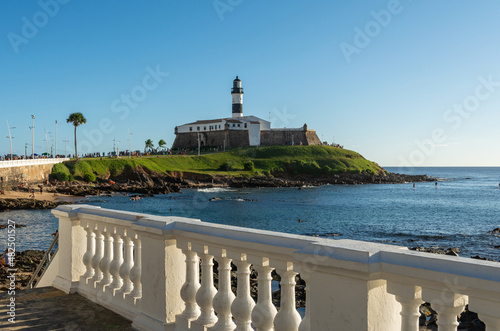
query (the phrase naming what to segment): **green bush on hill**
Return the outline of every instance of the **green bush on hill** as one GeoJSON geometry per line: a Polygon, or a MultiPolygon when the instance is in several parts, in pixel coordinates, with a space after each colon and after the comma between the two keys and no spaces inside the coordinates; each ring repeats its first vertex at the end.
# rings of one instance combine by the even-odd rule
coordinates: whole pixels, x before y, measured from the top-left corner
{"type": "Polygon", "coordinates": [[[74,179],[68,168],[67,168],[65,164],[59,163],[53,166],[51,174],[51,177],[59,181],[70,181],[74,180],[74,179]]]}
{"type": "Polygon", "coordinates": [[[246,171],[255,171],[255,166],[253,162],[252,161],[248,161],[243,163],[244,169],[246,171]]]}
{"type": "Polygon", "coordinates": [[[96,177],[95,174],[91,173],[86,173],[83,177],[84,181],[89,182],[94,182],[96,181],[96,177]]]}

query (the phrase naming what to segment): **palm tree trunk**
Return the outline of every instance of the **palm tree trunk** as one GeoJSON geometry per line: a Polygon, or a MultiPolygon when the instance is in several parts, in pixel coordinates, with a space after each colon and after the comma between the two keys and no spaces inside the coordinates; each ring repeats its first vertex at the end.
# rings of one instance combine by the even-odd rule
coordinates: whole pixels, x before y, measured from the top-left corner
{"type": "Polygon", "coordinates": [[[75,124],[74,134],[75,148],[75,155],[76,159],[78,159],[77,144],[77,137],[76,133],[77,127],[75,124]]]}

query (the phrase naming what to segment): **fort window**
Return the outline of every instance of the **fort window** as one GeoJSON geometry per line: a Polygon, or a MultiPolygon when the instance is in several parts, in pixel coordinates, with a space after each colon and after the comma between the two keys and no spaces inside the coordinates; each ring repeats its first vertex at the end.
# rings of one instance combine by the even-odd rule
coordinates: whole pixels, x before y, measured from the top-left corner
{"type": "Polygon", "coordinates": [[[239,127],[241,127],[239,123],[238,126],[239,127]]]}
{"type": "Polygon", "coordinates": [[[198,131],[200,131],[200,127],[198,125],[197,130],[198,131]]]}
{"type": "Polygon", "coordinates": [[[206,126],[204,126],[204,131],[206,131],[206,126]]]}
{"type": "Polygon", "coordinates": [[[233,127],[235,127],[235,124],[233,122],[233,127]]]}
{"type": "Polygon", "coordinates": [[[189,127],[189,131],[192,131],[192,127],[189,127]]]}
{"type": "Polygon", "coordinates": [[[244,128],[247,128],[247,123],[244,123],[244,128]]]}

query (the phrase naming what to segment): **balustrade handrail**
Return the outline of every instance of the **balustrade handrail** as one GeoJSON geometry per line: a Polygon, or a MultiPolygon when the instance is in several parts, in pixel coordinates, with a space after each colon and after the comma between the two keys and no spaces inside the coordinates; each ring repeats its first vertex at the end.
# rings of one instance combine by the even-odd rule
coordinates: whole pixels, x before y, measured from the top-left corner
{"type": "Polygon", "coordinates": [[[44,159],[34,159],[12,160],[6,160],[0,161],[0,168],[5,168],[21,166],[30,166],[34,165],[53,164],[60,163],[71,160],[68,158],[48,158],[44,159]]]}
{"type": "MultiPolygon", "coordinates": [[[[54,285],[68,291],[74,290],[133,320],[136,327],[142,329],[154,328],[155,323],[173,323],[180,330],[191,330],[191,325],[212,326],[217,320],[212,309],[219,309],[217,327],[232,329],[231,312],[237,325],[247,325],[250,313],[260,312],[268,302],[258,302],[256,306],[249,301],[248,285],[243,280],[235,300],[227,293],[217,295],[209,271],[214,259],[219,262],[220,271],[227,281],[228,263],[232,260],[238,267],[238,279],[248,279],[247,267],[251,265],[268,274],[259,281],[259,291],[270,285],[270,272],[275,268],[282,277],[282,308],[278,314],[270,313],[256,323],[273,323],[276,330],[299,330],[321,330],[332,320],[331,311],[351,308],[363,317],[346,319],[344,328],[363,329],[360,325],[375,325],[378,329],[395,330],[415,330],[415,308],[424,300],[431,302],[440,315],[441,327],[455,325],[457,312],[468,302],[493,329],[500,323],[500,263],[412,251],[404,247],[342,239],[328,239],[216,224],[178,217],[163,217],[131,212],[117,211],[82,205],[64,205],[52,211],[60,220],[61,252],[71,255],[70,265],[63,265],[54,285]],[[307,289],[306,317],[301,321],[296,314],[293,290],[294,278],[298,272],[306,282],[307,289]],[[373,306],[377,304],[387,312],[403,308],[401,315],[395,313],[392,319],[378,321],[373,306]],[[346,303],[336,303],[336,297],[342,292],[350,298],[341,297],[346,303]],[[202,269],[201,288],[196,278],[200,265],[202,269]],[[100,302],[99,291],[108,294],[108,299],[100,302]],[[284,327],[284,321],[292,321],[293,326],[284,327]],[[491,307],[499,308],[495,317],[491,307]],[[165,296],[157,296],[158,291],[165,291],[165,296]],[[86,256],[81,256],[82,249],[86,247],[86,256]],[[157,283],[162,279],[167,279],[168,286],[164,282],[157,283]],[[398,327],[388,325],[399,323],[398,327]],[[181,321],[186,324],[179,328],[181,321]]],[[[342,311],[339,316],[348,316],[355,313],[342,311]]],[[[229,292],[227,284],[219,290],[229,292]]]]}

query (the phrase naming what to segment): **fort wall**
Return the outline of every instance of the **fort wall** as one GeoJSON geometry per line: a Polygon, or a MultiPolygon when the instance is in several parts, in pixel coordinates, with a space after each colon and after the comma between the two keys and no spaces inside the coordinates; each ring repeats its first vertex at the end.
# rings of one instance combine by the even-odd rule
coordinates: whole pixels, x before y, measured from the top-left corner
{"type": "MultiPolygon", "coordinates": [[[[219,131],[199,132],[201,146],[220,147],[226,146],[227,147],[240,147],[249,146],[249,138],[248,131],[244,130],[223,130],[219,131]]],[[[176,138],[172,147],[173,149],[184,148],[197,148],[198,144],[198,132],[190,132],[188,133],[177,133],[176,138]]]]}
{"type": "MultiPolygon", "coordinates": [[[[260,131],[260,143],[262,146],[277,145],[307,145],[322,145],[315,131],[306,128],[297,130],[285,129],[273,129],[269,131],[260,131]]],[[[250,145],[248,131],[244,130],[221,130],[223,131],[199,132],[201,146],[211,146],[209,147],[225,146],[228,148],[245,147],[250,145]]],[[[174,143],[172,148],[176,149],[181,148],[197,148],[197,142],[198,132],[190,132],[188,133],[177,133],[174,143]]]]}

